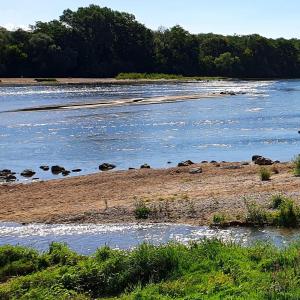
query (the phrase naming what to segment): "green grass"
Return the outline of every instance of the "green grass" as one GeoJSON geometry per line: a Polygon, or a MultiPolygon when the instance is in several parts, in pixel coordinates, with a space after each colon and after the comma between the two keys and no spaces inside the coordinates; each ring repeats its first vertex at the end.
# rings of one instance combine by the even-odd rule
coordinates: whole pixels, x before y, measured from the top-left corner
{"type": "Polygon", "coordinates": [[[294,160],[294,175],[296,176],[300,176],[300,155],[298,155],[294,160]]]}
{"type": "Polygon", "coordinates": [[[136,219],[148,219],[151,212],[151,209],[148,207],[144,201],[140,200],[141,201],[137,201],[135,204],[134,214],[136,219]]]}
{"type": "Polygon", "coordinates": [[[131,79],[132,80],[158,80],[162,79],[167,80],[200,80],[198,81],[205,80],[215,80],[226,79],[223,77],[207,77],[195,76],[191,77],[173,74],[152,73],[121,73],[116,76],[116,79],[121,80],[131,79]]]}
{"type": "Polygon", "coordinates": [[[0,299],[48,299],[52,300],[83,299],[108,299],[141,300],[160,299],[164,300],[179,299],[183,300],[210,299],[300,299],[300,261],[299,257],[300,243],[295,244],[286,249],[279,250],[268,244],[260,244],[250,247],[243,247],[232,244],[225,244],[216,240],[207,240],[198,244],[194,243],[187,246],[179,244],[171,244],[163,246],[152,246],[144,244],[131,251],[112,250],[107,247],[101,248],[93,255],[88,257],[78,255],[63,245],[53,244],[48,252],[40,254],[27,248],[6,246],[0,248],[1,270],[15,269],[13,273],[1,273],[0,299]],[[24,270],[23,264],[31,264],[32,268],[24,270]]]}
{"type": "Polygon", "coordinates": [[[53,82],[57,82],[57,79],[55,78],[36,78],[35,81],[38,82],[43,82],[41,83],[46,82],[51,82],[49,83],[53,82]]]}

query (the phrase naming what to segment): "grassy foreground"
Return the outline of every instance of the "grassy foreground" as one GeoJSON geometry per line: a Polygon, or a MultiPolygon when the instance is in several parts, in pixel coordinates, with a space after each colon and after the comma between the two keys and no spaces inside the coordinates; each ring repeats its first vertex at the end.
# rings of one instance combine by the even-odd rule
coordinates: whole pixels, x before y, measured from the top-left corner
{"type": "Polygon", "coordinates": [[[128,79],[135,80],[162,80],[160,79],[167,80],[199,80],[197,81],[206,80],[216,80],[225,79],[225,77],[205,77],[197,76],[189,77],[181,75],[170,74],[156,73],[121,73],[116,76],[116,79],[121,80],[130,80],[128,79]]]}
{"type": "Polygon", "coordinates": [[[0,247],[0,299],[121,299],[125,300],[158,299],[183,299],[187,300],[206,299],[300,299],[300,244],[295,244],[284,250],[279,250],[269,245],[263,244],[247,248],[231,244],[227,244],[215,240],[187,246],[175,244],[157,247],[144,244],[132,252],[113,250],[106,247],[100,249],[93,255],[89,257],[79,255],[73,252],[64,245],[53,243],[48,252],[40,254],[33,250],[27,248],[8,246],[0,247]]]}

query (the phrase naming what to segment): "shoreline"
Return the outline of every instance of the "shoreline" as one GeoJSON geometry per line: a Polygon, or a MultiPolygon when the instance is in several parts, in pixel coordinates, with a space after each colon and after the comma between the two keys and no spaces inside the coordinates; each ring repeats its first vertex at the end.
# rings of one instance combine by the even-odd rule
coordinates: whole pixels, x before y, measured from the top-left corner
{"type": "Polygon", "coordinates": [[[251,164],[247,165],[237,162],[235,163],[207,163],[195,164],[188,167],[179,167],[164,169],[148,169],[124,171],[116,171],[24,184],[4,184],[0,186],[0,222],[33,223],[61,224],[68,223],[116,224],[133,223],[168,223],[198,225],[210,225],[215,214],[226,214],[231,222],[242,220],[245,213],[244,197],[268,208],[272,194],[281,194],[290,196],[299,204],[300,200],[299,179],[291,174],[292,165],[288,163],[279,163],[275,165],[279,173],[272,175],[271,181],[262,182],[258,176],[259,166],[251,164]],[[138,201],[143,201],[151,210],[151,214],[148,220],[136,220],[134,212],[138,201]],[[193,174],[189,171],[195,168],[202,168],[203,173],[193,174]]]}
{"type": "MultiPolygon", "coordinates": [[[[35,78],[0,78],[0,87],[3,86],[48,86],[73,85],[85,85],[118,84],[122,85],[122,84],[126,85],[131,84],[149,84],[154,83],[158,84],[171,83],[181,83],[196,82],[200,82],[203,80],[183,79],[127,79],[105,78],[55,78],[54,77],[55,81],[36,81],[35,78]]],[[[211,79],[212,81],[217,80],[217,81],[222,80],[235,80],[230,78],[223,79],[211,79]]],[[[202,81],[206,81],[210,79],[205,79],[202,81]]]]}

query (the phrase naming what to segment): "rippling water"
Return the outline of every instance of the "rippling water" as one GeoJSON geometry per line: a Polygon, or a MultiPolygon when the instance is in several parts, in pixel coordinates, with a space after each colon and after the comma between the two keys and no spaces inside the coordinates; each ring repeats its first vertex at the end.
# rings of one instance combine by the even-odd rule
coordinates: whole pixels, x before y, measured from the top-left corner
{"type": "Polygon", "coordinates": [[[24,226],[12,223],[0,223],[0,245],[10,244],[13,245],[20,245],[33,247],[39,250],[44,251],[48,249],[50,243],[54,241],[66,243],[74,250],[83,254],[91,254],[99,247],[107,245],[113,248],[124,249],[131,249],[144,242],[148,242],[157,245],[173,241],[187,244],[192,241],[200,241],[206,238],[217,238],[227,242],[234,242],[243,245],[250,245],[258,241],[263,241],[271,243],[279,247],[285,247],[290,243],[300,238],[300,232],[297,230],[281,230],[273,228],[258,229],[252,228],[241,228],[215,229],[204,226],[197,226],[166,224],[140,225],[136,224],[116,225],[97,225],[93,224],[77,225],[53,225],[33,224],[24,226]]]}
{"type": "MultiPolygon", "coordinates": [[[[70,169],[82,168],[84,173],[97,172],[99,163],[108,162],[116,164],[119,169],[125,169],[147,163],[154,167],[165,167],[168,161],[172,161],[174,165],[179,161],[189,159],[197,161],[206,160],[220,160],[233,161],[248,160],[254,153],[281,160],[289,160],[299,152],[300,138],[298,131],[300,127],[300,80],[282,80],[280,81],[219,81],[207,82],[125,85],[71,86],[38,86],[0,87],[0,168],[8,168],[19,172],[26,168],[32,168],[38,171],[39,166],[43,164],[60,164],[70,169]],[[218,93],[225,90],[242,93],[236,96],[223,97],[150,105],[137,105],[74,110],[27,112],[4,112],[10,110],[47,105],[107,101],[123,98],[149,97],[194,94],[203,92],[218,93]]],[[[50,173],[39,171],[37,177],[44,179],[53,178],[50,173]]]]}

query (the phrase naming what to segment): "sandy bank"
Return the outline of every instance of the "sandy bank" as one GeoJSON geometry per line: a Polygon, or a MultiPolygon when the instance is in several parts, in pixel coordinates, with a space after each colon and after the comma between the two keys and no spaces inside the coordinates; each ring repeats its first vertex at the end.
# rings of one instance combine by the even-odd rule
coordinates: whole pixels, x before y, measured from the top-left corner
{"type": "Polygon", "coordinates": [[[0,81],[0,86],[5,86],[28,85],[84,85],[107,84],[136,84],[155,83],[190,82],[195,82],[195,80],[188,79],[123,79],[121,80],[113,78],[56,78],[55,77],[56,81],[46,81],[38,82],[33,78],[0,78],[1,82],[0,81]]]}
{"type": "Polygon", "coordinates": [[[111,222],[135,222],[134,211],[136,200],[145,200],[155,213],[148,221],[159,222],[170,222],[200,224],[208,224],[215,213],[224,213],[237,220],[246,212],[243,197],[247,197],[267,206],[269,202],[269,197],[276,193],[284,193],[292,196],[299,202],[300,186],[300,179],[291,175],[291,164],[276,164],[279,174],[274,174],[270,182],[261,182],[258,175],[259,167],[254,165],[243,166],[239,163],[223,163],[219,165],[213,164],[199,164],[203,169],[203,174],[189,174],[190,167],[175,168],[154,170],[137,170],[103,173],[60,180],[33,183],[29,185],[0,185],[0,221],[33,222],[48,222],[52,223],[69,222],[83,223],[88,222],[102,223],[111,222]]]}
{"type": "Polygon", "coordinates": [[[2,113],[9,112],[29,112],[36,111],[59,110],[66,110],[89,109],[93,109],[101,107],[125,106],[132,105],[138,105],[155,104],[177,102],[187,100],[197,100],[201,99],[221,97],[225,95],[209,94],[202,93],[202,94],[183,95],[169,96],[152,97],[146,98],[137,98],[110,100],[106,101],[102,100],[100,101],[96,101],[89,103],[84,102],[78,103],[74,103],[59,105],[49,105],[33,107],[18,109],[17,110],[5,111],[2,113]]]}

